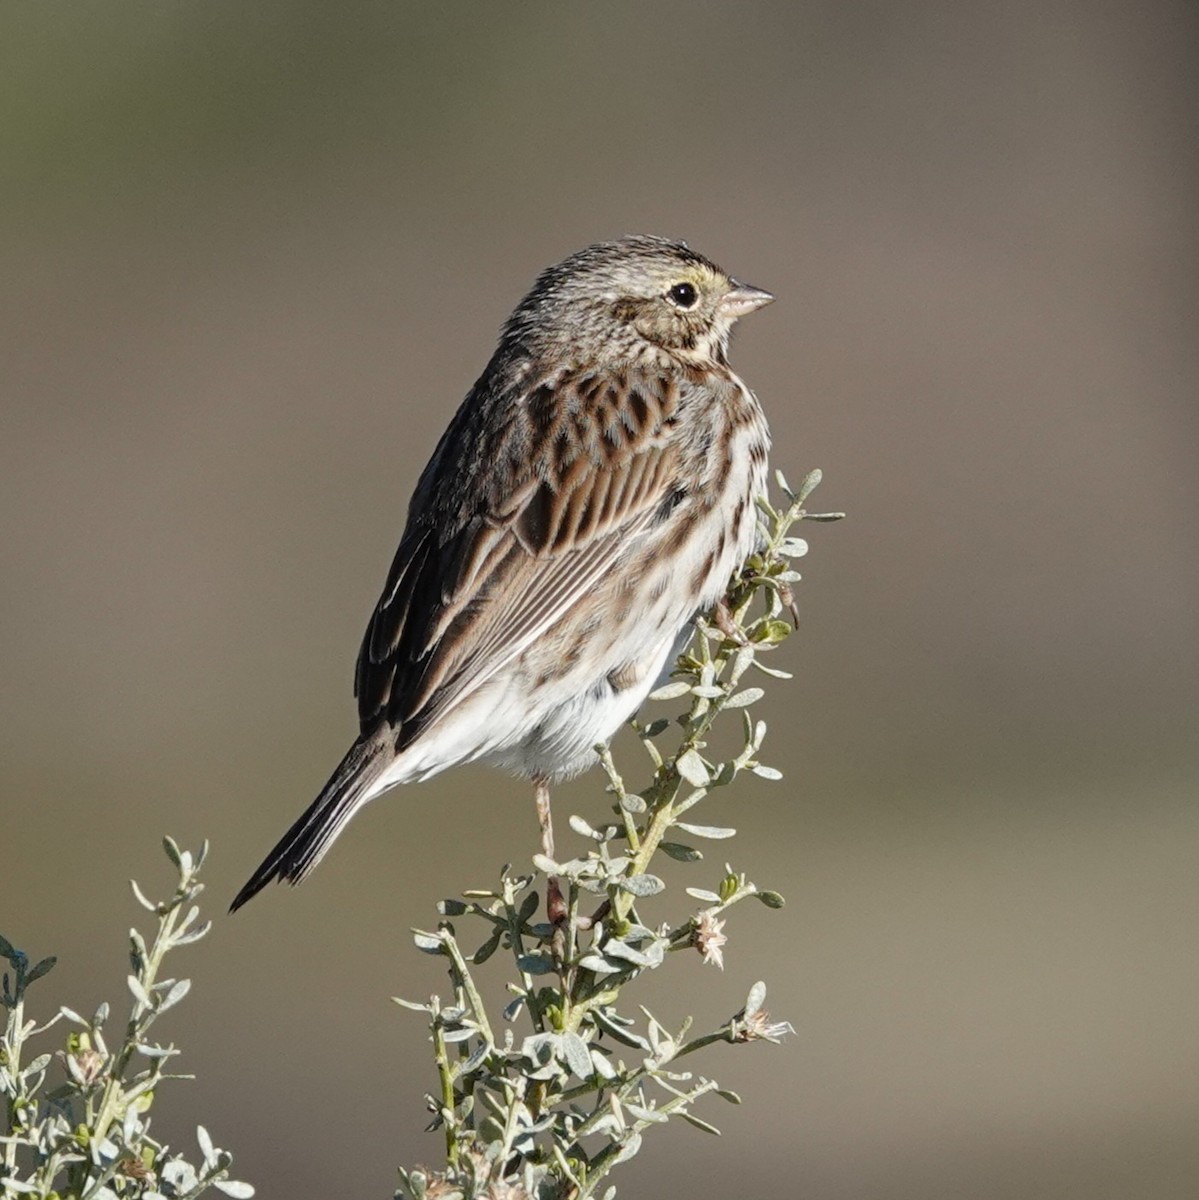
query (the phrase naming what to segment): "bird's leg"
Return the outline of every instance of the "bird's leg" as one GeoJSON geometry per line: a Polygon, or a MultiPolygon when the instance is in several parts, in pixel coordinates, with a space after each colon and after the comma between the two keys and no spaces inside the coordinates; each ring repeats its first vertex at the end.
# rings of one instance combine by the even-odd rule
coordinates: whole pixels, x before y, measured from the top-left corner
{"type": "MultiPolygon", "coordinates": [[[[552,860],[554,856],[554,843],[550,802],[550,791],[548,781],[539,778],[534,780],[536,805],[541,834],[541,848],[544,855],[552,860]]],[[[549,876],[547,882],[546,903],[548,919],[555,925],[561,924],[566,918],[568,909],[556,876],[549,876]]]]}
{"type": "Polygon", "coordinates": [[[541,851],[547,858],[554,859],[554,843],[550,802],[550,791],[548,781],[541,778],[534,779],[536,808],[541,832],[541,851]]]}

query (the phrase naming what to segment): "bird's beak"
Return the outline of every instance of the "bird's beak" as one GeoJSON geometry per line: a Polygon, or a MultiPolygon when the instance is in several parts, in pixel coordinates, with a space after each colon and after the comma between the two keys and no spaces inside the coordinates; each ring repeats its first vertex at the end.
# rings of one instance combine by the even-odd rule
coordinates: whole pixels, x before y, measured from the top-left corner
{"type": "Polygon", "coordinates": [[[772,293],[734,281],[730,290],[718,301],[717,310],[719,315],[730,320],[736,320],[772,302],[775,298],[772,293]]]}

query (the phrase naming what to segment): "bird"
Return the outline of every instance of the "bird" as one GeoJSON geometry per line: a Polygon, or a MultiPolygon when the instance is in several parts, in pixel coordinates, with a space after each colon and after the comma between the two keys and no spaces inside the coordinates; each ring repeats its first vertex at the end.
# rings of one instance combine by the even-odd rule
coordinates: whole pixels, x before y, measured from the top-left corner
{"type": "Polygon", "coordinates": [[[502,327],[495,352],[446,429],[416,484],[397,551],[362,641],[355,672],[359,735],[314,801],[280,839],[232,902],[235,911],[272,881],[296,884],[308,876],[359,809],[398,785],[421,781],[459,764],[479,762],[507,770],[533,783],[543,853],[554,858],[550,787],[594,765],[597,751],[631,718],[686,645],[694,617],[715,607],[757,543],[756,499],[765,492],[770,434],[760,402],[729,366],[729,340],[735,322],[774,300],[773,294],[738,281],[682,241],[637,234],[588,246],[543,271],[502,327]]]}

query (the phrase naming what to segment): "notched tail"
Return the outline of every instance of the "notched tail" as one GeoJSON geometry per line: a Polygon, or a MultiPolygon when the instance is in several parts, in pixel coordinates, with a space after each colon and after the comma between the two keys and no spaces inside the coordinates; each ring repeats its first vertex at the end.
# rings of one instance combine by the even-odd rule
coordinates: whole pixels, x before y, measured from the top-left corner
{"type": "Polygon", "coordinates": [[[229,912],[234,912],[272,881],[285,881],[294,885],[302,881],[319,862],[356,812],[370,797],[372,785],[376,783],[384,761],[378,742],[358,740],[351,748],[316,799],[275,846],[232,902],[229,912]]]}

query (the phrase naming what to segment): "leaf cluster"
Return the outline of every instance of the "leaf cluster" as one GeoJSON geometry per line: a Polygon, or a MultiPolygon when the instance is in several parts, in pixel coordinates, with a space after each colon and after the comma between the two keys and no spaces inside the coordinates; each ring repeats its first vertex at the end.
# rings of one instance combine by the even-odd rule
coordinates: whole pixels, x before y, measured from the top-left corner
{"type": "Polygon", "coordinates": [[[732,839],[735,829],[695,822],[692,809],[746,772],[775,781],[782,776],[759,759],[767,727],[749,713],[765,692],[754,680],[787,679],[789,674],[762,661],[790,634],[795,613],[793,561],[808,549],[791,531],[803,519],[833,520],[840,514],[807,514],[803,504],[821,476],[814,471],[795,492],[778,476],[785,503],[760,502],[760,548],[734,580],[718,610],[695,621],[695,635],[668,682],[649,698],[658,702],[684,701],[683,712],[633,725],[650,763],[648,782],[636,792],[627,787],[607,747],[595,748],[608,780],[612,817],[600,823],[572,815],[570,825],[583,844],[578,856],[558,861],[535,855],[536,875],[502,871],[498,885],[441,902],[438,928],[414,933],[418,949],[446,959],[452,996],[399,1004],[423,1013],[429,1022],[439,1085],[427,1103],[445,1144],[445,1167],[402,1171],[398,1196],[410,1200],[610,1200],[616,1190],[606,1183],[610,1170],[639,1152],[644,1132],[676,1117],[707,1133],[720,1132],[693,1109],[709,1093],[738,1104],[740,1100],[713,1080],[685,1068],[683,1060],[711,1044],[778,1040],[791,1026],[771,1021],[764,1008],[765,986],[754,983],[743,1007],[711,1032],[692,1034],[690,1016],[671,1023],[625,1003],[629,986],[644,972],[661,969],[676,952],[699,952],[704,962],[723,966],[726,913],[748,897],[778,909],[784,900],[726,865],[711,887],[686,887],[691,910],[670,920],[662,913],[667,883],[652,869],[659,855],[689,864],[704,860],[698,843],[732,839]],[[489,1014],[476,979],[477,969],[503,949],[512,969],[508,1003],[499,1014],[489,1014]],[[740,750],[724,760],[712,755],[708,737],[715,721],[727,714],[741,724],[740,750]]]}
{"type": "Polygon", "coordinates": [[[6,1026],[0,1049],[0,1095],[5,1101],[6,1127],[0,1141],[0,1199],[27,1197],[60,1200],[192,1200],[211,1188],[229,1197],[248,1198],[255,1192],[249,1184],[229,1178],[231,1155],[215,1146],[204,1126],[197,1127],[198,1162],[154,1138],[149,1113],[164,1082],[191,1077],[168,1070],[179,1049],[158,1039],[155,1026],[159,1018],[188,995],[191,981],[164,976],[165,956],[200,939],[210,930],[193,901],[204,888],[197,876],[207,851],[207,844],[194,856],[167,837],[163,846],[178,876],[173,894],[163,901],[149,901],[135,882],[131,886],[138,903],[157,919],[156,931],[149,942],[137,928],[130,929],[129,1014],[122,1032],[112,1038],[109,1003],[101,1003],[89,1019],[67,1006],[42,1024],[25,1016],[27,988],[51,969],[56,959],[46,958],[30,968],[27,956],[0,937],[0,954],[12,967],[2,978],[6,1026]],[[74,1027],[56,1052],[43,1052],[26,1061],[30,1042],[61,1022],[74,1027]],[[52,1072],[64,1076],[57,1085],[50,1086],[52,1072]]]}

